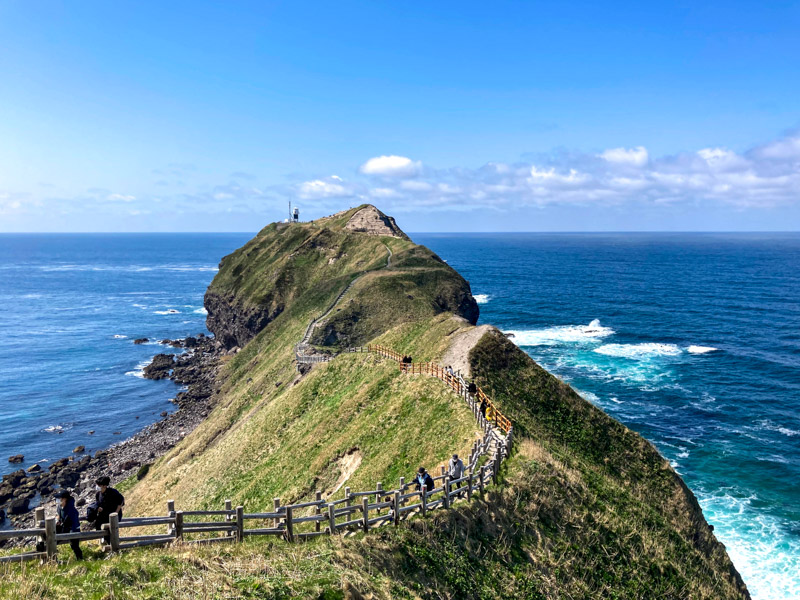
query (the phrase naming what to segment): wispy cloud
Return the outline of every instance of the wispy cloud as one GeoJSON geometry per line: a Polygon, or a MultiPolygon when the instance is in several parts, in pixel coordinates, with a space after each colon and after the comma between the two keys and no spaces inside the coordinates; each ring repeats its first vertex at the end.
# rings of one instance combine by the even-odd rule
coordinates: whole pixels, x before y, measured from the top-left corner
{"type": "Polygon", "coordinates": [[[795,132],[773,141],[738,153],[726,148],[711,147],[655,158],[642,146],[631,148],[610,148],[598,153],[559,153],[532,161],[511,164],[492,162],[478,168],[436,168],[405,157],[389,155],[370,158],[359,167],[359,176],[348,181],[336,176],[305,181],[296,188],[298,196],[306,200],[340,198],[364,200],[380,199],[396,207],[421,207],[460,210],[475,208],[501,208],[511,206],[544,206],[561,204],[597,206],[712,202],[733,207],[758,208],[800,203],[800,132],[795,132]]]}

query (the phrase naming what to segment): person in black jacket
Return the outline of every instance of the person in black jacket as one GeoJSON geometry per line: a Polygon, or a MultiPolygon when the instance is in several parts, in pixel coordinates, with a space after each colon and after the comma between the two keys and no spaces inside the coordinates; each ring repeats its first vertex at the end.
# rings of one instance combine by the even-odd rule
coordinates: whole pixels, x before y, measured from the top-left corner
{"type": "Polygon", "coordinates": [[[433,478],[429,474],[424,467],[420,467],[417,475],[415,480],[416,482],[416,490],[423,489],[426,493],[430,493],[434,489],[435,485],[433,478]]]}
{"type": "Polygon", "coordinates": [[[97,515],[95,521],[95,529],[100,530],[104,524],[108,523],[111,514],[117,512],[121,521],[124,502],[124,498],[120,492],[110,486],[110,478],[106,476],[96,479],[96,505],[97,515]]]}
{"type": "MultiPolygon", "coordinates": [[[[66,490],[58,493],[59,505],[57,510],[56,533],[71,533],[80,531],[79,515],[75,505],[74,499],[70,493],[66,490]]],[[[76,559],[83,560],[83,555],[78,540],[70,540],[70,545],[75,555],[76,559]]]]}

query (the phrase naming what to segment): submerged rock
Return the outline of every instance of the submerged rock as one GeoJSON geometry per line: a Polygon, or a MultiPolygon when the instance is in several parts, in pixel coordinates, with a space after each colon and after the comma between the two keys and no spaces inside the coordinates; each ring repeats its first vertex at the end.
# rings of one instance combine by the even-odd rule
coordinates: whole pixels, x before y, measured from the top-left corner
{"type": "Polygon", "coordinates": [[[22,463],[24,460],[24,455],[20,454],[18,454],[8,458],[9,463],[22,463]]]}

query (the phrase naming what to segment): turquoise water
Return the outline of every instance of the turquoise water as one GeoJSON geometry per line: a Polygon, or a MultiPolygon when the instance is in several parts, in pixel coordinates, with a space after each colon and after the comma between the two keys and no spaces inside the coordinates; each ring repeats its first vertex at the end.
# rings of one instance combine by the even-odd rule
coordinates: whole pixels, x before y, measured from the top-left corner
{"type": "MultiPolygon", "coordinates": [[[[800,235],[627,234],[623,235],[444,235],[420,234],[411,237],[436,251],[468,279],[481,304],[481,321],[514,333],[516,342],[545,367],[567,380],[589,400],[651,440],[686,479],[757,600],[800,598],[800,235]]],[[[141,366],[165,347],[155,344],[133,345],[136,337],[173,338],[204,331],[202,298],[222,256],[245,243],[252,234],[145,235],[0,235],[0,458],[24,452],[28,464],[67,455],[80,443],[92,451],[118,441],[158,418],[178,389],[170,382],[141,380],[141,366]]]]}
{"type": "Polygon", "coordinates": [[[513,333],[516,343],[549,370],[571,383],[583,396],[653,442],[689,484],[756,599],[767,600],[800,598],[800,294],[800,234],[609,234],[417,235],[413,239],[430,247],[468,279],[481,304],[481,321],[513,333]]]}

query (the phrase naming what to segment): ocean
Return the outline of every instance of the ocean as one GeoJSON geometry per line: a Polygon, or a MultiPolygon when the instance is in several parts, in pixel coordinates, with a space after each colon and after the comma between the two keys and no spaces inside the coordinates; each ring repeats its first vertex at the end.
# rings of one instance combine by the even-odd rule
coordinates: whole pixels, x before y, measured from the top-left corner
{"type": "MultiPolygon", "coordinates": [[[[686,480],[757,600],[789,600],[800,596],[800,234],[411,234],[414,240],[430,247],[469,280],[481,308],[481,320],[514,334],[514,341],[542,365],[575,387],[584,397],[653,442],[686,480]]],[[[26,467],[38,461],[66,456],[79,444],[93,451],[121,440],[175,408],[169,401],[179,390],[172,382],[142,380],[141,368],[156,352],[174,351],[155,342],[205,331],[202,297],[222,257],[253,237],[251,233],[249,234],[0,235],[0,459],[22,452],[26,467]],[[132,344],[140,336],[152,340],[147,345],[132,344]]]]}

